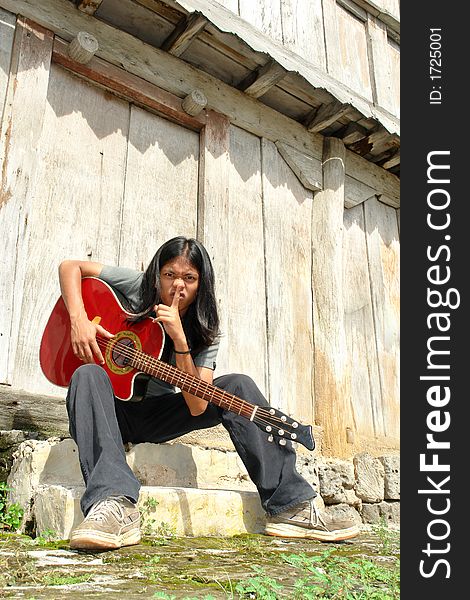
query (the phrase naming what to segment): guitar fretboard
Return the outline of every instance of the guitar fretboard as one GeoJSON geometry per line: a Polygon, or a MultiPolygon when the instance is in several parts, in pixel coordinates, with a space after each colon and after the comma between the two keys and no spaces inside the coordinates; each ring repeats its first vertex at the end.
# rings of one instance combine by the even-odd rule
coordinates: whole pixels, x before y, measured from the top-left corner
{"type": "Polygon", "coordinates": [[[133,367],[179,388],[183,391],[187,392],[197,397],[217,405],[224,409],[234,412],[252,420],[258,407],[232,394],[226,392],[215,386],[158,359],[149,356],[140,351],[136,350],[129,362],[133,367]]]}

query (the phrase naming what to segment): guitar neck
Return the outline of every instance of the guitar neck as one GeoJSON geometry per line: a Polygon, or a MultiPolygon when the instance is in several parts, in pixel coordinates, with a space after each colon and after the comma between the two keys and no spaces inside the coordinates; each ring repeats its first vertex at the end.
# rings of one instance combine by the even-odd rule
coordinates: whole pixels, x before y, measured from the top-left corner
{"type": "Polygon", "coordinates": [[[133,367],[179,388],[184,391],[214,404],[222,408],[236,413],[252,420],[258,407],[209,383],[203,380],[142,352],[136,352],[131,361],[133,367]]]}

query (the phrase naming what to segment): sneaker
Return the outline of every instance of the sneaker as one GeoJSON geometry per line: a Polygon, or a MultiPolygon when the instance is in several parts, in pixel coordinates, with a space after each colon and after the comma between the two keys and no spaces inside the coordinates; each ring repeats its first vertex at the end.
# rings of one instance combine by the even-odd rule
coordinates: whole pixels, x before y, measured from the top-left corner
{"type": "Polygon", "coordinates": [[[111,496],[94,504],[83,522],[72,531],[70,541],[70,548],[92,551],[101,551],[110,550],[139,543],[141,538],[140,525],[140,514],[135,504],[123,496],[111,496]]]}
{"type": "Polygon", "coordinates": [[[337,542],[355,537],[359,532],[359,528],[352,519],[345,518],[333,518],[322,512],[315,506],[313,500],[309,500],[289,510],[274,516],[268,516],[265,532],[268,535],[290,538],[303,538],[329,542],[337,542]]]}

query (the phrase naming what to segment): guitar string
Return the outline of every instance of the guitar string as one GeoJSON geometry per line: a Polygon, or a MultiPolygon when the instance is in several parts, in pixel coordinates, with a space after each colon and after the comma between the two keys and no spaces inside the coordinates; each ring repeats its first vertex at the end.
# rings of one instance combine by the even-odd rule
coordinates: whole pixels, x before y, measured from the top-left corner
{"type": "MultiPolygon", "coordinates": [[[[140,360],[135,355],[140,354],[149,367],[162,371],[164,375],[166,370],[169,374],[175,367],[162,362],[140,351],[125,345],[118,341],[114,345],[115,348],[119,346],[118,350],[122,356],[135,360],[140,360]]],[[[272,425],[274,421],[278,421],[281,426],[277,429],[287,429],[290,424],[270,414],[267,410],[259,406],[254,419],[254,421],[261,424],[272,425]],[[267,421],[256,417],[260,413],[264,413],[271,421],[267,421]]],[[[230,406],[230,411],[235,412],[234,408],[240,408],[239,414],[246,417],[248,415],[242,415],[242,410],[245,405],[249,405],[249,403],[241,399],[239,399],[234,395],[230,395],[232,399],[230,406]]],[[[216,397],[227,405],[227,400],[223,397],[227,394],[214,386],[214,391],[210,397],[216,397]]],[[[102,347],[106,348],[110,342],[103,340],[102,347]]],[[[184,378],[194,378],[191,374],[184,373],[184,378]]],[[[203,385],[209,387],[209,383],[200,380],[203,385]]],[[[97,338],[99,344],[101,340],[97,338]]]]}
{"type": "MultiPolygon", "coordinates": [[[[134,348],[121,343],[119,341],[114,344],[115,348],[119,346],[118,350],[122,356],[131,360],[139,360],[137,354],[141,355],[143,362],[157,370],[161,370],[165,375],[165,371],[171,373],[173,366],[162,362],[134,348]]],[[[258,406],[258,409],[253,420],[266,425],[272,425],[276,420],[280,426],[274,425],[279,429],[287,430],[292,425],[286,421],[282,421],[280,418],[270,414],[268,409],[258,406]],[[271,420],[267,421],[258,417],[260,413],[271,420]]],[[[232,395],[232,401],[230,410],[234,413],[233,406],[241,411],[237,414],[242,414],[241,412],[245,404],[250,404],[232,395]]],[[[219,391],[217,387],[213,385],[214,391],[211,396],[216,396],[221,402],[228,403],[224,398],[225,392],[219,391]]],[[[100,346],[106,350],[112,340],[110,340],[97,336],[97,341],[100,346]]],[[[185,378],[195,377],[190,374],[184,374],[185,378]]],[[[200,379],[208,388],[209,384],[200,379]]]]}

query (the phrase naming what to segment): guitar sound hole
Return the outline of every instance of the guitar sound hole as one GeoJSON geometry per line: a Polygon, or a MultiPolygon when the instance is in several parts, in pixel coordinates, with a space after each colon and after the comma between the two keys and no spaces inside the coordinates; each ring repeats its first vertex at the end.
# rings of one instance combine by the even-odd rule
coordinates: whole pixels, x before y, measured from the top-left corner
{"type": "Polygon", "coordinates": [[[127,350],[129,349],[134,350],[134,342],[129,338],[122,337],[114,346],[112,352],[112,360],[118,367],[122,368],[128,366],[130,362],[132,354],[127,350]]]}

